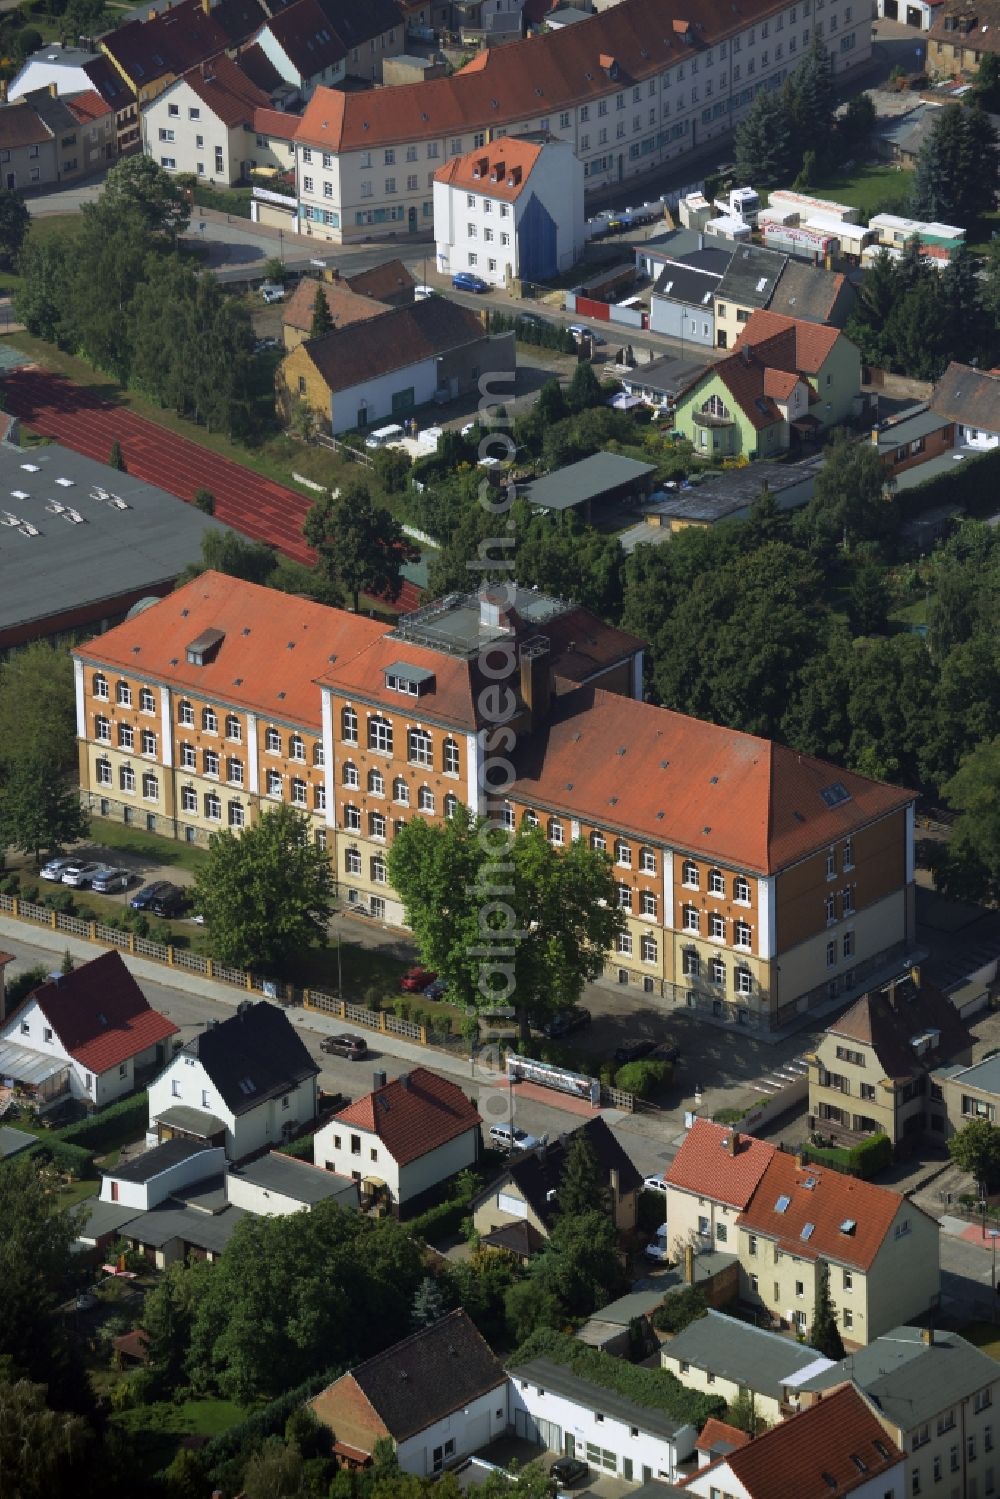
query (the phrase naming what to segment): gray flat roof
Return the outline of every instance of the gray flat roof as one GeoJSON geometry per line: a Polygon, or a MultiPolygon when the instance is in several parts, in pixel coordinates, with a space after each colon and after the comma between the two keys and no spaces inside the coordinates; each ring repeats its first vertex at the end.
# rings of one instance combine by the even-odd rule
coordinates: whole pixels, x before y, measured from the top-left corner
{"type": "Polygon", "coordinates": [[[111,1169],[104,1170],[103,1174],[126,1182],[145,1183],[191,1157],[203,1153],[206,1147],[196,1141],[175,1138],[143,1152],[131,1159],[111,1169]]]}
{"type": "Polygon", "coordinates": [[[226,530],[220,523],[167,492],[55,444],[23,449],[4,444],[0,446],[0,611],[0,630],[171,583],[189,563],[200,561],[202,535],[209,530],[226,530]],[[125,501],[124,510],[92,495],[97,486],[125,501]],[[5,520],[7,514],[31,525],[36,534],[26,534],[5,520]],[[77,522],[68,515],[72,510],[83,518],[77,522]]]}
{"type": "Polygon", "coordinates": [[[983,1060],[968,1067],[947,1069],[950,1076],[963,1084],[967,1084],[983,1091],[1000,1094],[1000,1054],[983,1060]]]}
{"type": "Polygon", "coordinates": [[[634,1290],[606,1305],[596,1309],[592,1315],[592,1320],[627,1326],[633,1318],[649,1314],[662,1304],[667,1288],[662,1286],[657,1288],[634,1290]]]}
{"type": "Polygon", "coordinates": [[[708,361],[704,359],[683,359],[667,356],[634,367],[620,378],[624,387],[647,389],[673,396],[693,382],[707,369],[708,361]]]}
{"type": "Polygon", "coordinates": [[[952,424],[951,420],[925,408],[918,408],[911,412],[902,414],[901,420],[879,430],[878,447],[880,453],[890,452],[900,446],[929,435],[952,424]]]}
{"type": "Polygon", "coordinates": [[[590,1380],[580,1377],[562,1364],[544,1356],[508,1369],[511,1378],[528,1382],[588,1408],[619,1419],[648,1433],[671,1441],[685,1424],[670,1417],[660,1408],[642,1405],[590,1380]]]}
{"type": "Polygon", "coordinates": [[[663,1346],[665,1354],[765,1395],[780,1399],[787,1377],[813,1364],[819,1356],[815,1349],[798,1343],[777,1333],[758,1328],[710,1309],[705,1315],[689,1325],[663,1346]]]}
{"type": "Polygon", "coordinates": [[[642,481],[655,472],[655,465],[647,464],[614,453],[600,452],[547,475],[525,486],[524,498],[532,505],[551,510],[564,510],[600,497],[626,485],[642,481]]]}
{"type": "Polygon", "coordinates": [[[997,1363],[984,1352],[954,1332],[934,1331],[932,1344],[924,1344],[922,1328],[902,1325],[860,1348],[800,1387],[807,1390],[824,1390],[851,1378],[889,1419],[907,1431],[930,1420],[938,1413],[997,1381],[997,1363]]]}
{"type": "Polygon", "coordinates": [[[6,1159],[19,1153],[29,1148],[37,1143],[37,1136],[3,1124],[0,1128],[0,1159],[6,1159]]]}
{"type": "Polygon", "coordinates": [[[146,1213],[132,1215],[123,1229],[124,1236],[154,1248],[161,1248],[173,1239],[177,1238],[210,1252],[222,1252],[239,1223],[248,1216],[244,1210],[234,1206],[227,1206],[223,1211],[213,1214],[167,1202],[146,1213]]]}
{"type": "Polygon", "coordinates": [[[198,1137],[207,1140],[227,1129],[224,1121],[208,1112],[189,1105],[172,1105],[157,1116],[156,1122],[198,1137]]]}
{"type": "Polygon", "coordinates": [[[276,1153],[271,1153],[247,1164],[230,1170],[230,1176],[244,1179],[254,1185],[304,1203],[313,1204],[332,1198],[345,1198],[356,1204],[358,1189],[354,1181],[293,1158],[276,1153]]]}
{"type": "Polygon", "coordinates": [[[802,464],[788,464],[760,461],[715,475],[699,485],[667,492],[652,498],[643,508],[644,515],[656,514],[696,521],[715,522],[748,508],[759,498],[765,485],[775,497],[803,486],[803,503],[809,496],[822,460],[818,458],[802,464]]]}
{"type": "MultiPolygon", "coordinates": [[[[482,624],[480,597],[474,592],[463,594],[457,592],[429,602],[417,610],[401,616],[387,638],[419,644],[469,659],[478,655],[487,641],[501,637],[500,625],[482,624]]],[[[503,603],[512,606],[520,618],[529,624],[540,627],[574,607],[565,601],[527,588],[511,586],[512,596],[508,598],[505,585],[503,603]]]]}
{"type": "Polygon", "coordinates": [[[80,1239],[95,1240],[107,1233],[117,1232],[126,1223],[130,1221],[136,1216],[135,1209],[118,1204],[101,1201],[95,1198],[87,1201],[87,1215],[80,1232],[80,1239]]]}
{"type": "MultiPolygon", "coordinates": [[[[962,447],[949,450],[901,472],[894,476],[897,492],[915,487],[932,478],[951,471],[959,464],[980,456],[983,450],[962,447]]],[[[962,506],[956,503],[953,509],[960,510],[962,506]]]]}

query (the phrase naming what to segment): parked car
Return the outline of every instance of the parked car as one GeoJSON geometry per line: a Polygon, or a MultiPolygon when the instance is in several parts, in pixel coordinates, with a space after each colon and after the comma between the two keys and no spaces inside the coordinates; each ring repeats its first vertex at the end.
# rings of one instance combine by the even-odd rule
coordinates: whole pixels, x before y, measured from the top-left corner
{"type": "Polygon", "coordinates": [[[91,1292],[80,1292],[75,1299],[75,1306],[77,1311],[87,1311],[92,1310],[98,1306],[98,1297],[91,1292]]]}
{"type": "Polygon", "coordinates": [[[429,985],[435,981],[437,974],[420,966],[416,966],[409,969],[401,978],[399,986],[401,991],[405,993],[424,993],[429,985]]]}
{"type": "Polygon", "coordinates": [[[652,1059],[675,1063],[679,1061],[681,1057],[680,1047],[676,1043],[660,1042],[656,1046],[651,1054],[652,1059]]]}
{"type": "Polygon", "coordinates": [[[588,337],[595,347],[606,345],[606,340],[603,335],[584,325],[570,325],[568,330],[577,342],[581,341],[588,337]]]}
{"type": "Polygon", "coordinates": [[[464,271],[459,271],[452,277],[452,286],[457,289],[475,293],[483,293],[487,291],[487,283],[480,277],[470,272],[464,271]]]}
{"type": "Polygon", "coordinates": [[[109,893],[126,890],[133,880],[132,872],[124,868],[107,865],[101,867],[91,880],[91,888],[97,893],[109,893]]]}
{"type": "Polygon", "coordinates": [[[552,1463],[549,1470],[550,1476],[566,1487],[571,1487],[589,1478],[589,1465],[584,1461],[575,1457],[563,1456],[552,1463]]]}
{"type": "Polygon", "coordinates": [[[65,872],[78,861],[71,857],[62,856],[50,859],[41,867],[40,872],[41,877],[49,881],[61,882],[65,872]]]}
{"type": "Polygon", "coordinates": [[[414,288],[414,300],[423,300],[438,295],[436,289],[426,284],[417,284],[414,288]]]}
{"type": "Polygon", "coordinates": [[[646,1246],[644,1252],[647,1258],[661,1263],[668,1260],[669,1254],[667,1237],[668,1233],[668,1226],[665,1221],[657,1230],[655,1236],[646,1246]]]}
{"type": "Polygon", "coordinates": [[[490,1142],[501,1149],[526,1151],[534,1149],[545,1142],[545,1137],[538,1138],[519,1128],[503,1124],[492,1125],[489,1131],[490,1142]]]}
{"type": "Polygon", "coordinates": [[[255,352],[259,353],[271,350],[278,350],[281,346],[280,342],[276,337],[269,336],[258,339],[255,344],[255,352]]]}
{"type": "Polygon", "coordinates": [[[667,1187],[667,1179],[665,1173],[655,1173],[644,1178],[643,1183],[644,1190],[659,1191],[666,1191],[667,1187]]]}
{"type": "Polygon", "coordinates": [[[651,1038],[636,1038],[631,1040],[624,1042],[616,1048],[613,1057],[615,1064],[621,1066],[641,1059],[648,1056],[656,1048],[656,1042],[651,1038]]]}
{"type": "Polygon", "coordinates": [[[541,1028],[544,1036],[548,1039],[556,1039],[570,1034],[589,1025],[592,1017],[587,1009],[579,1005],[575,1005],[569,1010],[559,1012],[546,1021],[541,1028]]]}
{"type": "Polygon", "coordinates": [[[345,1057],[350,1060],[363,1060],[368,1054],[367,1043],[363,1037],[346,1033],[342,1033],[324,1038],[320,1043],[320,1049],[324,1052],[345,1057]]]}
{"type": "Polygon", "coordinates": [[[69,886],[77,888],[88,888],[94,876],[101,872],[104,867],[94,862],[77,860],[67,866],[62,875],[62,882],[69,886]]]}
{"type": "Polygon", "coordinates": [[[437,978],[423,991],[424,997],[434,1000],[439,999],[446,993],[446,983],[442,980],[437,978]]]}
{"type": "Polygon", "coordinates": [[[154,901],[163,891],[172,888],[169,881],[159,880],[151,883],[144,887],[129,899],[130,908],[141,910],[149,909],[154,901]]]}
{"type": "Polygon", "coordinates": [[[162,890],[155,894],[150,902],[148,908],[153,915],[162,919],[171,919],[182,914],[188,905],[188,895],[181,887],[167,882],[162,890]]]}
{"type": "Polygon", "coordinates": [[[263,301],[267,304],[272,304],[283,300],[285,296],[285,290],[283,286],[277,283],[264,283],[260,288],[260,295],[263,301]]]}

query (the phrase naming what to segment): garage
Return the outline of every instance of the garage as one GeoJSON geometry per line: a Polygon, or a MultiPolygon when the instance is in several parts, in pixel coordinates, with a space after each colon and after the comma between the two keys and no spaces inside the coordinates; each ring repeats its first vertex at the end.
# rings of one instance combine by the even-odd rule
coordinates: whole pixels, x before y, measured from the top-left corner
{"type": "Polygon", "coordinates": [[[490,1442],[490,1412],[485,1410],[469,1418],[465,1425],[465,1429],[462,1438],[462,1444],[466,1452],[473,1453],[490,1442]]]}
{"type": "Polygon", "coordinates": [[[554,1452],[562,1452],[562,1430],[560,1426],[542,1417],[534,1417],[526,1410],[516,1408],[514,1413],[515,1417],[515,1435],[554,1452]]]}

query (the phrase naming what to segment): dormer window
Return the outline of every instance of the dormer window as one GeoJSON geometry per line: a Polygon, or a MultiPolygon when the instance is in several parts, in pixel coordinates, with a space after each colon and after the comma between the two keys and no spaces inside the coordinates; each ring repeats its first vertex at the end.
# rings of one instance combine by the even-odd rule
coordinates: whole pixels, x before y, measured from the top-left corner
{"type": "Polygon", "coordinates": [[[385,678],[387,690],[418,697],[432,690],[434,685],[434,674],[429,670],[398,662],[393,664],[387,669],[385,678]]]}
{"type": "Polygon", "coordinates": [[[210,663],[214,658],[225,636],[225,632],[215,629],[207,629],[186,647],[186,658],[188,663],[200,667],[210,663]]]}

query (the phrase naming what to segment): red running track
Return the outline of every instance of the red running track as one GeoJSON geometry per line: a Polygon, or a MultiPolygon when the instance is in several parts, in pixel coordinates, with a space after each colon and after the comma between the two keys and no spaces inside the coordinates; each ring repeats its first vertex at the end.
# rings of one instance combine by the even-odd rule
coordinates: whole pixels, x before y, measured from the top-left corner
{"type": "MultiPolygon", "coordinates": [[[[111,402],[57,374],[33,366],[12,371],[4,381],[5,409],[36,431],[104,464],[116,439],[130,474],[190,502],[199,488],[206,488],[215,496],[215,518],[257,541],[263,541],[297,562],[312,565],[316,557],[301,536],[310,501],[299,494],[111,402]]],[[[396,607],[410,610],[419,606],[419,589],[405,581],[396,607]]]]}

